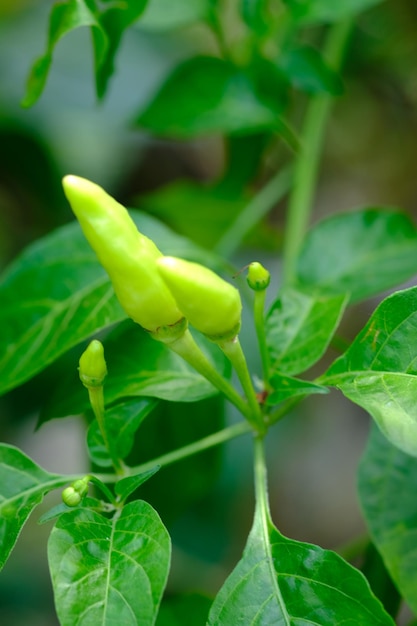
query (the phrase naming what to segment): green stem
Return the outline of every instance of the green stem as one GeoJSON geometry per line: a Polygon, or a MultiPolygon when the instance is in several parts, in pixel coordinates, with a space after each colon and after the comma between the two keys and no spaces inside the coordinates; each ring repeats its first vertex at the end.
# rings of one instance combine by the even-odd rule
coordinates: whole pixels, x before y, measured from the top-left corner
{"type": "Polygon", "coordinates": [[[264,432],[264,426],[262,412],[251,380],[245,356],[241,347],[238,337],[230,340],[219,342],[217,343],[232,364],[237,374],[245,394],[247,398],[251,413],[248,418],[257,431],[264,432]]]}
{"type": "Polygon", "coordinates": [[[224,233],[218,242],[215,247],[215,252],[222,256],[231,256],[238,248],[243,239],[246,235],[277,203],[286,194],[290,187],[292,173],[290,168],[284,168],[268,181],[268,182],[249,202],[243,210],[224,233]]]}
{"type": "Polygon", "coordinates": [[[258,514],[261,516],[263,525],[266,528],[271,522],[271,520],[268,497],[267,475],[264,446],[264,438],[261,436],[257,436],[254,441],[254,463],[255,485],[256,509],[258,514]]]}
{"type": "Polygon", "coordinates": [[[88,387],[89,399],[94,414],[97,420],[104,443],[109,454],[114,468],[117,474],[122,475],[124,471],[119,459],[115,456],[110,442],[107,433],[105,422],[105,413],[103,387],[101,385],[96,387],[88,387]]]}
{"type": "MultiPolygon", "coordinates": [[[[284,244],[284,282],[288,284],[294,281],[296,270],[296,263],[304,236],[308,225],[313,196],[317,180],[320,155],[323,144],[325,128],[332,102],[332,96],[319,94],[313,97],[307,110],[301,137],[302,150],[295,164],[292,190],[289,201],[287,223],[284,244]]],[[[351,28],[351,20],[335,24],[330,30],[324,51],[324,55],[329,64],[336,70],[340,68],[351,28]]]]}
{"type": "MultiPolygon", "coordinates": [[[[158,465],[165,467],[173,463],[189,457],[242,435],[252,431],[252,427],[247,422],[243,421],[233,425],[199,440],[134,467],[129,468],[128,473],[134,475],[148,471],[158,465]]],[[[120,477],[110,474],[99,474],[95,475],[103,482],[116,482],[120,477]]]]}
{"type": "Polygon", "coordinates": [[[239,410],[247,419],[251,419],[251,410],[249,406],[230,384],[216,370],[203,353],[194,340],[188,329],[182,336],[171,343],[166,344],[168,347],[180,356],[211,383],[228,398],[230,402],[236,406],[239,410]]]}
{"type": "Polygon", "coordinates": [[[266,339],[264,315],[266,293],[266,289],[259,291],[255,291],[254,302],[254,318],[255,326],[261,358],[264,382],[266,386],[269,379],[269,356],[266,339]]]}

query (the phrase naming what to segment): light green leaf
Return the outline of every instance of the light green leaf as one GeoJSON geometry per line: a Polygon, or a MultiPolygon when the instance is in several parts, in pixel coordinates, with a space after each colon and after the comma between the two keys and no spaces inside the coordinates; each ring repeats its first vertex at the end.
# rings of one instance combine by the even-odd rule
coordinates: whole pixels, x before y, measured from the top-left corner
{"type": "Polygon", "coordinates": [[[258,511],[242,558],[223,586],[215,600],[209,615],[208,626],[235,626],[240,623],[249,626],[273,625],[294,626],[394,626],[393,622],[373,595],[365,578],[356,570],[336,554],[312,545],[284,538],[271,523],[265,523],[258,511]]]}
{"type": "Polygon", "coordinates": [[[152,477],[160,468],[157,464],[155,467],[145,472],[124,478],[118,481],[115,486],[115,493],[119,496],[124,500],[139,487],[152,477]]]}
{"type": "Polygon", "coordinates": [[[312,24],[324,22],[337,22],[343,19],[354,16],[382,1],[380,0],[339,0],[335,2],[332,0],[283,0],[295,20],[304,23],[312,24]]]}
{"type": "Polygon", "coordinates": [[[0,569],[3,567],[12,550],[25,523],[33,510],[42,500],[46,493],[67,483],[68,477],[52,474],[44,470],[17,448],[4,444],[0,444],[0,569]]]}
{"type": "Polygon", "coordinates": [[[302,286],[315,287],[326,293],[350,293],[352,302],[367,298],[404,281],[416,274],[417,231],[415,226],[408,216],[396,211],[378,208],[366,208],[356,211],[334,215],[321,221],[308,232],[300,255],[297,268],[298,284],[302,286]]]}
{"type": "Polygon", "coordinates": [[[409,454],[417,455],[417,352],[414,348],[417,344],[417,286],[409,289],[397,292],[384,300],[377,308],[364,328],[355,339],[346,353],[334,362],[319,382],[339,388],[345,396],[361,406],[371,414],[386,437],[395,445],[409,454]]]}
{"type": "Polygon", "coordinates": [[[367,524],[375,544],[382,556],[389,573],[401,593],[413,611],[417,613],[417,553],[414,547],[417,540],[417,503],[414,486],[417,482],[417,459],[409,456],[396,448],[382,436],[378,429],[374,426],[359,468],[358,483],[360,500],[367,524]]]}
{"type": "Polygon", "coordinates": [[[269,406],[272,406],[292,397],[301,395],[320,394],[328,393],[328,389],[326,387],[296,378],[291,377],[278,374],[274,374],[271,378],[269,382],[272,389],[267,398],[265,403],[269,406]]]}
{"type": "MultiPolygon", "coordinates": [[[[28,380],[72,347],[96,332],[126,318],[115,296],[107,275],[99,264],[94,253],[87,243],[78,224],[74,222],[59,229],[28,247],[6,270],[0,282],[0,298],[2,305],[0,312],[0,368],[2,372],[0,383],[1,394],[28,380]]],[[[188,258],[216,267],[216,257],[174,233],[155,219],[133,210],[132,216],[140,230],[155,241],[160,249],[166,254],[188,258]]]]}
{"type": "Polygon", "coordinates": [[[339,323],[347,302],[347,297],[343,295],[331,296],[311,294],[306,291],[297,290],[292,288],[285,288],[278,299],[272,306],[267,316],[266,323],[267,342],[272,369],[288,375],[298,374],[306,370],[316,362],[324,353],[339,323]]]}
{"type": "MultiPolygon", "coordinates": [[[[108,440],[112,450],[113,458],[124,459],[131,451],[134,441],[134,436],[136,431],[142,422],[153,410],[157,404],[157,400],[148,398],[135,399],[131,400],[126,400],[106,409],[104,419],[108,440]]],[[[90,457],[93,462],[99,466],[110,467],[112,464],[112,460],[104,441],[96,418],[90,425],[87,434],[87,441],[90,457]]]]}
{"type": "MultiPolygon", "coordinates": [[[[104,398],[107,406],[123,398],[144,397],[149,396],[176,402],[192,402],[215,395],[219,392],[204,378],[165,345],[152,339],[149,334],[129,320],[119,326],[103,341],[109,373],[104,386],[104,398]]],[[[78,380],[75,362],[73,372],[56,388],[48,399],[41,416],[41,421],[72,414],[85,412],[88,408],[88,395],[78,380]]],[[[217,370],[228,377],[230,368],[223,355],[216,345],[198,335],[196,339],[208,357],[214,364],[217,370]]]]}
{"type": "Polygon", "coordinates": [[[153,626],[166,582],[170,563],[170,541],[169,536],[158,515],[150,505],[143,501],[134,501],[123,508],[121,512],[110,519],[92,511],[76,510],[61,516],[51,534],[48,546],[48,556],[58,617],[62,626],[112,626],[119,623],[125,626],[153,626]]]}
{"type": "MultiPolygon", "coordinates": [[[[268,129],[274,130],[290,137],[292,132],[279,116],[283,106],[276,97],[274,106],[270,98],[265,98],[257,93],[257,86],[252,77],[227,62],[215,57],[195,57],[180,64],[168,78],[145,110],[141,112],[137,119],[139,125],[158,135],[183,138],[213,133],[246,134],[268,129]]],[[[270,75],[270,82],[275,79],[275,75],[270,75]]]]}

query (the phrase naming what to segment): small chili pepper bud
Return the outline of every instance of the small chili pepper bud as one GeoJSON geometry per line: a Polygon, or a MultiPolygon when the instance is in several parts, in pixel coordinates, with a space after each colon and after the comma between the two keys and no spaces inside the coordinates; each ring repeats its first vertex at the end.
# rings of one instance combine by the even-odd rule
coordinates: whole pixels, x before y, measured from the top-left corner
{"type": "Polygon", "coordinates": [[[270,273],[258,262],[252,262],[248,267],[247,283],[252,290],[257,291],[263,291],[269,286],[270,282],[270,273]]]}
{"type": "Polygon", "coordinates": [[[176,325],[184,316],[177,306],[174,299],[158,272],[156,266],[156,260],[163,255],[151,240],[140,233],[125,208],[110,196],[99,186],[85,179],[70,174],[63,179],[63,187],[68,200],[80,224],[87,239],[110,278],[117,297],[125,312],[136,322],[147,330],[154,332],[160,327],[176,325]]]}
{"type": "Polygon", "coordinates": [[[87,476],[82,479],[78,479],[69,486],[63,490],[62,495],[62,499],[64,503],[68,506],[73,507],[77,506],[81,501],[88,491],[88,483],[91,477],[87,476]]]}
{"type": "Polygon", "coordinates": [[[191,324],[198,330],[214,341],[232,338],[239,333],[241,322],[241,302],[240,295],[237,289],[204,266],[173,257],[162,257],[157,260],[157,265],[161,275],[175,298],[178,305],[191,324]]]}
{"type": "Polygon", "coordinates": [[[79,361],[79,375],[81,381],[85,387],[89,388],[102,386],[104,379],[107,374],[107,369],[104,357],[104,349],[102,343],[96,339],[90,342],[87,348],[83,353],[79,361]]]}

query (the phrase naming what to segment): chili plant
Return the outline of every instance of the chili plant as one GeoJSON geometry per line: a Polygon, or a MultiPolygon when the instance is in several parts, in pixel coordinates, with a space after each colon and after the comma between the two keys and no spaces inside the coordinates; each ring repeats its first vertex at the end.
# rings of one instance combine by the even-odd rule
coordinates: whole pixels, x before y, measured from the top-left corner
{"type": "MultiPolygon", "coordinates": [[[[51,490],[62,490],[62,501],[41,517],[53,525],[47,547],[57,614],[62,626],[182,624],[234,625],[393,625],[402,598],[417,613],[416,500],[413,490],[417,479],[417,286],[397,291],[382,300],[358,334],[330,364],[322,359],[332,342],[340,346],[336,333],[345,308],[395,287],[417,274],[417,230],[411,219],[402,211],[372,206],[332,215],[309,226],[322,142],[332,97],[344,91],[340,70],[355,16],[378,0],[302,2],[245,1],[236,4],[234,17],[241,39],[231,38],[223,3],[202,0],[198,3],[172,2],[189,20],[200,21],[215,40],[216,51],[181,61],[137,118],[137,125],[155,135],[183,139],[211,133],[222,134],[230,156],[223,179],[206,192],[214,204],[242,166],[246,184],[268,149],[279,140],[288,146],[282,166],[248,202],[226,216],[208,248],[179,235],[155,218],[134,209],[128,211],[95,183],[73,175],[64,177],[65,193],[77,220],[29,246],[5,271],[1,284],[2,393],[17,388],[78,345],[79,380],[71,376],[48,395],[39,422],[84,412],[88,421],[86,440],[92,471],[70,475],[47,472],[16,446],[0,445],[0,566],[6,562],[28,517],[51,490]],[[324,394],[334,387],[370,414],[375,424],[359,469],[359,494],[372,541],[381,558],[373,568],[365,558],[363,573],[335,552],[285,537],[275,525],[269,508],[265,440],[273,427],[311,394],[324,394]],[[252,438],[255,494],[254,520],[243,554],[213,600],[186,595],[176,607],[177,617],[165,611],[163,597],[171,562],[171,538],[156,509],[138,496],[145,481],[151,491],[155,473],[244,434],[252,438]],[[161,404],[187,403],[198,408],[214,399],[220,416],[223,401],[239,417],[230,425],[213,430],[221,420],[213,415],[211,432],[145,461],[133,453],[145,425],[154,419],[161,404]],[[288,207],[284,241],[282,285],[266,309],[270,272],[252,257],[234,282],[230,259],[248,231],[288,193],[288,207]],[[240,321],[242,305],[251,310],[260,358],[259,371],[251,371],[238,334],[252,331],[240,321]],[[306,109],[299,131],[291,118],[291,100],[299,97],[306,109]]],[[[33,105],[45,86],[54,47],[65,33],[84,25],[92,28],[97,96],[104,97],[124,30],[139,20],[169,21],[170,15],[162,0],[132,1],[107,6],[94,0],[67,0],[52,7],[46,53],[33,66],[24,105],[33,105]]],[[[177,485],[168,471],[164,476],[172,491],[180,491],[186,482],[177,485]]]]}

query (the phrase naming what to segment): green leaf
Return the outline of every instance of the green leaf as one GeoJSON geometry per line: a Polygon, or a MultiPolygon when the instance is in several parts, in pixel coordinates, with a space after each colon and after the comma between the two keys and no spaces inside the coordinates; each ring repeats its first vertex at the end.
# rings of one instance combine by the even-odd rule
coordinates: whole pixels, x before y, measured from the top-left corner
{"type": "Polygon", "coordinates": [[[338,325],[348,300],[345,295],[329,296],[317,294],[312,294],[291,288],[285,288],[278,299],[272,306],[267,316],[266,323],[266,332],[271,364],[271,369],[290,375],[298,374],[306,370],[316,362],[324,353],[338,325]]]}
{"type": "Polygon", "coordinates": [[[271,378],[269,382],[272,389],[267,398],[265,403],[269,406],[272,406],[292,397],[299,396],[299,395],[322,394],[328,393],[328,388],[307,381],[278,374],[274,374],[271,378]]]}
{"type": "Polygon", "coordinates": [[[145,472],[140,473],[132,476],[129,476],[118,481],[115,486],[115,491],[116,495],[120,496],[122,500],[126,500],[128,496],[132,493],[139,487],[152,477],[161,467],[157,464],[155,467],[145,472]]]}
{"type": "Polygon", "coordinates": [[[46,493],[67,483],[68,477],[52,474],[44,470],[17,448],[4,444],[0,444],[0,570],[3,567],[12,550],[25,523],[33,510],[42,500],[46,493]]]}
{"type": "MultiPolygon", "coordinates": [[[[38,523],[40,526],[55,519],[64,513],[71,511],[73,511],[75,507],[70,507],[63,502],[57,505],[56,505],[47,511],[39,518],[38,523]]],[[[80,504],[76,506],[77,509],[83,508],[92,509],[92,508],[98,511],[106,511],[106,503],[99,499],[86,496],[81,500],[80,504]]]]}
{"type": "MultiPolygon", "coordinates": [[[[78,223],[74,222],[57,230],[28,247],[6,270],[0,283],[0,298],[2,305],[0,312],[0,367],[2,374],[0,381],[0,393],[4,393],[28,380],[72,347],[96,332],[126,318],[114,294],[110,281],[98,262],[94,253],[86,241],[78,223]]],[[[174,233],[155,219],[133,210],[132,216],[141,231],[154,240],[164,253],[192,259],[219,268],[216,257],[174,233]]]]}
{"type": "MultiPolygon", "coordinates": [[[[135,433],[144,419],[152,412],[158,401],[148,398],[135,399],[122,401],[116,405],[109,408],[105,411],[105,426],[109,442],[111,446],[114,458],[123,459],[129,454],[133,446],[135,433]]],[[[87,435],[87,441],[90,457],[93,462],[100,466],[108,467],[112,467],[112,460],[103,439],[97,420],[95,419],[90,425],[87,435]]]]}
{"type": "Polygon", "coordinates": [[[51,65],[55,47],[63,37],[70,32],[81,27],[91,27],[95,64],[96,93],[99,98],[104,95],[110,78],[114,70],[114,59],[125,30],[140,17],[148,0],[126,0],[118,6],[103,7],[103,11],[99,12],[93,0],[67,0],[55,4],[51,10],[47,45],[45,53],[35,61],[28,78],[26,94],[22,102],[23,106],[28,107],[33,105],[43,92],[51,65]]]}
{"type": "Polygon", "coordinates": [[[352,301],[365,299],[400,283],[408,279],[416,273],[417,231],[409,217],[399,212],[377,208],[367,208],[356,211],[334,215],[321,221],[308,232],[299,258],[297,272],[299,285],[315,287],[326,293],[343,293],[350,292],[352,301]]]}
{"type": "Polygon", "coordinates": [[[120,514],[110,519],[92,511],[76,510],[61,516],[51,534],[48,545],[48,555],[58,617],[62,626],[89,626],[122,624],[126,626],[153,626],[168,575],[170,560],[170,538],[159,517],[152,507],[144,501],[134,501],[123,508],[120,514]]]}
{"type": "Polygon", "coordinates": [[[271,523],[266,522],[258,511],[242,558],[223,586],[215,600],[209,615],[208,626],[235,626],[239,624],[250,626],[271,624],[317,626],[357,626],[394,626],[393,622],[373,595],[365,578],[356,570],[335,553],[312,545],[284,538],[271,523]]]}
{"type": "Polygon", "coordinates": [[[157,94],[136,120],[139,125],[158,135],[184,138],[213,133],[251,133],[270,128],[279,132],[290,132],[279,116],[282,107],[278,98],[275,99],[275,108],[271,104],[271,100],[265,101],[257,93],[257,88],[252,77],[227,62],[215,57],[195,57],[180,64],[167,79],[157,94]]]}
{"type": "Polygon", "coordinates": [[[417,456],[417,358],[413,347],[417,342],[417,286],[409,289],[397,292],[387,298],[378,306],[365,326],[345,353],[333,363],[319,382],[324,384],[336,386],[347,397],[370,413],[386,437],[395,445],[409,454],[417,456]]]}
{"type": "Polygon", "coordinates": [[[268,30],[268,26],[271,16],[269,15],[268,8],[269,3],[268,0],[240,0],[241,12],[242,17],[247,26],[257,34],[262,36],[268,30]]]}
{"type": "Polygon", "coordinates": [[[403,596],[413,611],[417,613],[417,554],[414,548],[417,535],[417,505],[414,486],[417,481],[417,459],[405,454],[388,442],[374,426],[359,467],[358,482],[359,496],[366,521],[374,542],[382,556],[389,573],[403,596]]]}
{"type": "MultiPolygon", "coordinates": [[[[148,396],[176,402],[191,402],[215,395],[219,392],[205,379],[162,343],[154,340],[142,329],[129,320],[119,326],[103,341],[109,372],[104,388],[105,405],[109,405],[123,398],[128,398],[148,396]]],[[[57,417],[63,417],[71,414],[84,412],[89,408],[88,395],[78,380],[75,362],[73,372],[50,394],[41,416],[41,422],[57,417]]],[[[230,372],[229,366],[218,347],[199,335],[196,339],[208,357],[214,364],[217,370],[228,376],[230,372]]]]}
{"type": "Polygon", "coordinates": [[[338,3],[331,0],[314,0],[314,3],[310,0],[284,0],[293,18],[299,22],[311,24],[323,22],[337,22],[348,17],[352,17],[373,6],[382,1],[380,0],[338,0],[338,3]]]}
{"type": "Polygon", "coordinates": [[[329,93],[333,95],[340,95],[343,91],[343,84],[340,76],[327,65],[318,51],[311,47],[305,46],[284,50],[279,60],[279,65],[284,71],[290,81],[295,87],[308,93],[329,93]]]}
{"type": "Polygon", "coordinates": [[[105,58],[109,43],[107,37],[98,20],[94,5],[90,0],[67,0],[67,1],[54,4],[51,10],[50,16],[48,38],[46,52],[35,61],[28,78],[26,94],[22,102],[22,106],[29,107],[35,103],[42,93],[45,86],[52,60],[54,49],[63,36],[80,27],[92,27],[96,61],[96,67],[99,68],[105,58]]]}
{"type": "Polygon", "coordinates": [[[201,21],[207,19],[210,14],[211,8],[211,0],[194,0],[191,2],[188,0],[175,0],[175,3],[170,0],[150,0],[138,25],[141,30],[143,29],[157,31],[171,30],[180,28],[197,21],[201,21]]]}
{"type": "Polygon", "coordinates": [[[210,599],[202,595],[195,593],[194,594],[175,596],[163,600],[157,619],[156,626],[203,626],[207,621],[207,617],[211,603],[210,599]]]}

